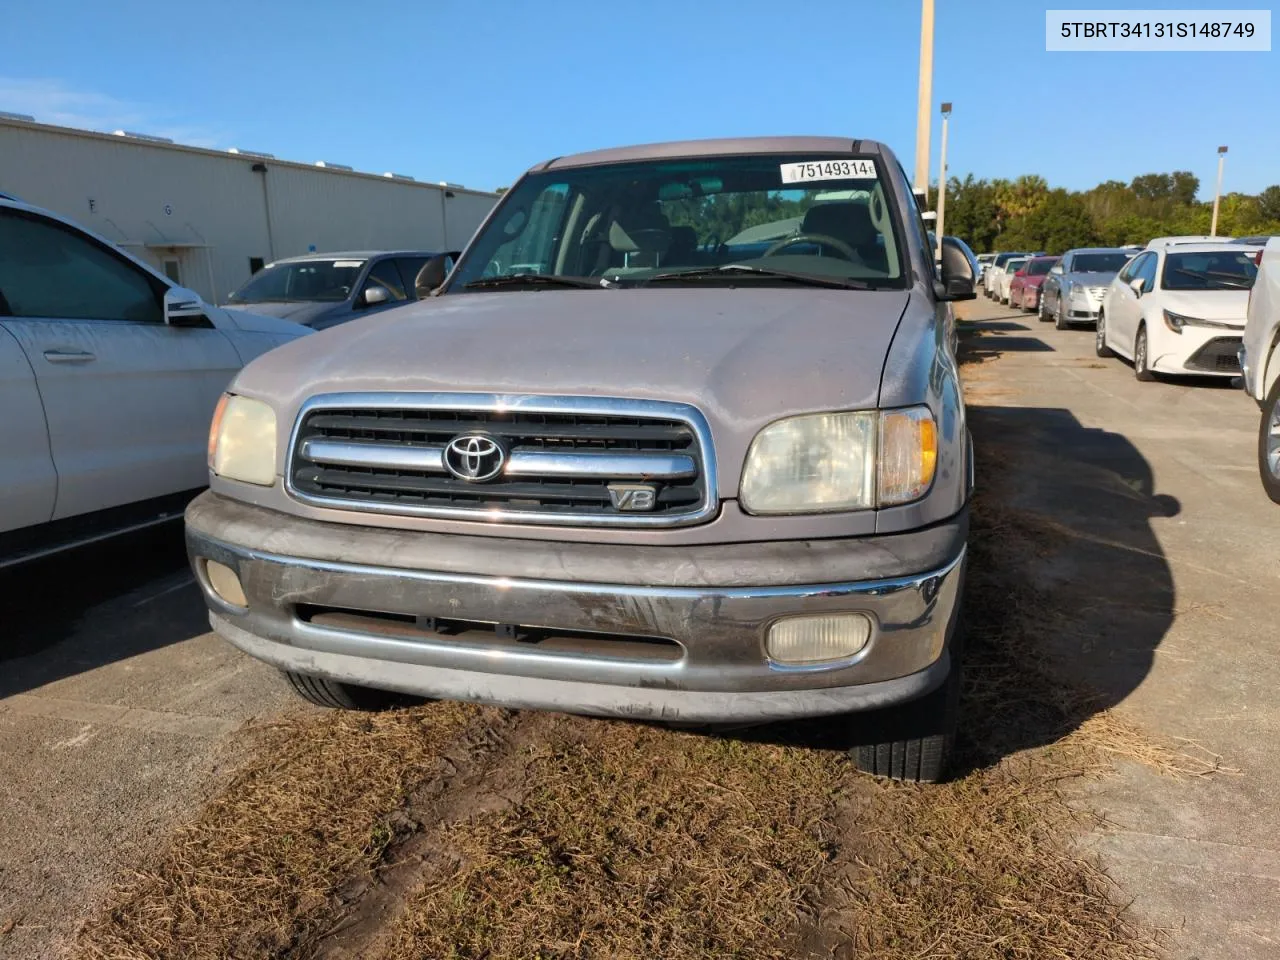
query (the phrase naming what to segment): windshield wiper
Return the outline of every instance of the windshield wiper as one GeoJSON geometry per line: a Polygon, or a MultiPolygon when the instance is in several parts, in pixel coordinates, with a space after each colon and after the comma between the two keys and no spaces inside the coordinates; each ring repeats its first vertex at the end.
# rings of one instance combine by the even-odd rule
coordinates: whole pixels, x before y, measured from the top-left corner
{"type": "Polygon", "coordinates": [[[1230,289],[1249,289],[1252,285],[1252,281],[1239,275],[1218,271],[1199,271],[1186,268],[1174,268],[1176,272],[1189,276],[1201,278],[1208,282],[1216,282],[1225,286],[1230,289]]]}
{"type": "Polygon", "coordinates": [[[614,285],[603,278],[588,278],[547,274],[513,274],[500,276],[484,277],[463,284],[465,289],[473,289],[530,286],[559,286],[577,288],[606,288],[614,285]]]}
{"type": "Polygon", "coordinates": [[[726,276],[737,273],[761,277],[782,279],[807,285],[862,290],[870,290],[872,285],[856,279],[832,277],[776,269],[753,265],[732,263],[720,266],[659,273],[639,280],[640,285],[656,282],[713,279],[724,280],[726,276]]]}

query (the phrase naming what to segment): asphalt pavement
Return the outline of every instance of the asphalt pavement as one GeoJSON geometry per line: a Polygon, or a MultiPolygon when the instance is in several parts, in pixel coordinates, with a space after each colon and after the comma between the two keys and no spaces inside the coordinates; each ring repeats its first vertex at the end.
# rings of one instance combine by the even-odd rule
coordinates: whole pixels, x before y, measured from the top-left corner
{"type": "Polygon", "coordinates": [[[1081,803],[1104,816],[1105,824],[1086,838],[1140,913],[1170,932],[1174,957],[1246,960],[1280,957],[1280,677],[1280,509],[1261,490],[1256,466],[1257,405],[1225,380],[1186,379],[1139,383],[1127,362],[1096,358],[1092,329],[1060,331],[1030,315],[981,299],[961,306],[959,316],[982,321],[981,351],[993,362],[981,384],[988,426],[1004,417],[1039,425],[1038,456],[1053,460],[1054,485],[1030,482],[1017,492],[1017,506],[1050,519],[1056,534],[1103,545],[1096,566],[1072,560],[1072,551],[1049,549],[1039,576],[1046,590],[1093,584],[1094,609],[1080,609],[1078,635],[1062,655],[1064,669],[1159,741],[1220,756],[1224,771],[1205,777],[1165,777],[1140,764],[1123,762],[1117,773],[1083,785],[1081,803]]]}
{"type": "Polygon", "coordinates": [[[269,716],[291,699],[272,669],[243,656],[209,632],[203,604],[186,564],[179,524],[0,575],[0,957],[33,960],[61,956],[61,946],[118,870],[142,857],[236,763],[235,734],[248,722],[269,716]]]}

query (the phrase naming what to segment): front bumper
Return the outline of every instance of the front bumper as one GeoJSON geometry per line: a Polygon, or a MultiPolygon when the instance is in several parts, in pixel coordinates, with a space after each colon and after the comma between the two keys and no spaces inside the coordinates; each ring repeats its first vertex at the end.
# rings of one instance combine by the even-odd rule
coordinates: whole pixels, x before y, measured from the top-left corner
{"type": "Polygon", "coordinates": [[[919,533],[841,541],[776,542],[694,547],[631,547],[436,535],[324,523],[296,518],[205,493],[187,509],[187,545],[216,632],[251,655],[292,671],[430,697],[479,701],[507,706],[691,722],[750,722],[835,714],[907,701],[935,689],[947,675],[964,574],[967,514],[919,533]],[[773,621],[790,614],[861,612],[873,621],[871,640],[846,661],[800,667],[772,663],[764,651],[764,635],[773,621]],[[248,607],[232,607],[214,592],[206,570],[209,559],[237,571],[248,607]]]}
{"type": "Polygon", "coordinates": [[[1152,364],[1152,369],[1161,372],[1202,376],[1237,377],[1241,375],[1241,356],[1242,340],[1240,335],[1224,335],[1221,329],[1188,328],[1182,332],[1178,353],[1168,353],[1160,356],[1152,364]]]}

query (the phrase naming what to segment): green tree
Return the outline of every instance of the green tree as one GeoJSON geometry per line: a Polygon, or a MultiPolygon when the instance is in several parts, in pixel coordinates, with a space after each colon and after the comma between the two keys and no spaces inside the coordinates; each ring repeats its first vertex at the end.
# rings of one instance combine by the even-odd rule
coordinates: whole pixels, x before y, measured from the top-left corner
{"type": "Polygon", "coordinates": [[[1280,221],[1280,185],[1272,185],[1263,190],[1258,196],[1259,215],[1266,221],[1280,221]]]}
{"type": "Polygon", "coordinates": [[[1183,206],[1190,206],[1195,204],[1200,184],[1199,178],[1189,171],[1174,171],[1171,175],[1171,198],[1177,204],[1183,206]]]}

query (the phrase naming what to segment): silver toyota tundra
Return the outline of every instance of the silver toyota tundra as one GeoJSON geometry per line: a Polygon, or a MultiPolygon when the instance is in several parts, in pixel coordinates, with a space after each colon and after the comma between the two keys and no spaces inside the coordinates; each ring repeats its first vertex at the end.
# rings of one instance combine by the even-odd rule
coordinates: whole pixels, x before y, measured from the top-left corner
{"type": "Polygon", "coordinates": [[[973,460],[954,351],[952,302],[975,295],[970,263],[949,248],[938,273],[904,168],[885,146],[868,140],[800,137],[675,143],[606,150],[550,160],[529,170],[501,200],[446,277],[443,257],[427,262],[417,280],[426,299],[293,342],[246,366],[219,405],[210,436],[210,489],[187,509],[188,549],[217,633],[251,655],[278,666],[301,696],[326,706],[371,708],[403,694],[680,723],[740,724],[877,711],[856,727],[855,762],[877,775],[938,780],[955,731],[959,680],[959,621],[973,460]]]}

